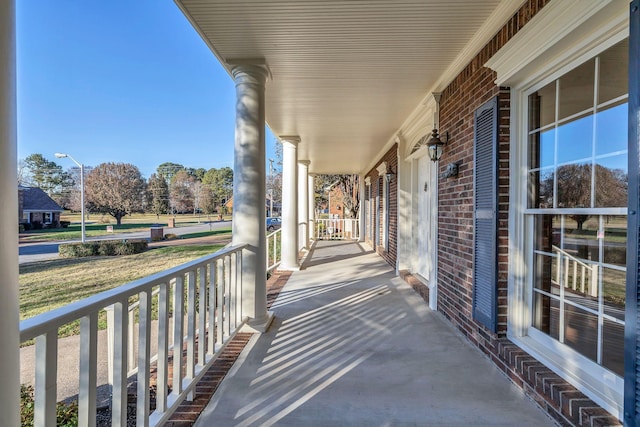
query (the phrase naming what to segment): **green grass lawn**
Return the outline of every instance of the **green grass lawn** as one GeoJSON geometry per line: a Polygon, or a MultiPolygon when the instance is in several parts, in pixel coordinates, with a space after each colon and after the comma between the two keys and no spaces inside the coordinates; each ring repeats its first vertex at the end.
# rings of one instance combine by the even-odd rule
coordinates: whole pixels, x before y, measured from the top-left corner
{"type": "MultiPolygon", "coordinates": [[[[182,264],[217,251],[225,245],[199,245],[171,246],[154,249],[135,255],[111,257],[66,258],[21,265],[19,270],[20,298],[20,318],[25,319],[98,293],[182,264]]],[[[60,329],[59,337],[77,334],[79,330],[79,322],[74,322],[60,329]]],[[[103,311],[99,318],[100,328],[106,328],[106,317],[103,311]]]]}
{"type": "MultiPolygon", "coordinates": [[[[107,232],[107,226],[113,227],[113,233],[143,231],[157,225],[167,227],[168,219],[174,219],[176,228],[193,225],[207,221],[213,221],[217,220],[217,215],[191,215],[187,214],[174,216],[166,215],[157,216],[152,214],[135,214],[133,215],[124,217],[120,225],[115,225],[115,219],[109,216],[95,215],[91,215],[85,224],[86,236],[91,237],[107,235],[112,233],[107,232]]],[[[22,233],[21,241],[41,241],[76,240],[81,238],[81,218],[80,214],[74,214],[66,213],[61,216],[61,221],[69,221],[72,223],[66,228],[47,229],[37,230],[30,230],[22,233]]],[[[232,218],[229,216],[225,216],[225,221],[232,218]]]]}

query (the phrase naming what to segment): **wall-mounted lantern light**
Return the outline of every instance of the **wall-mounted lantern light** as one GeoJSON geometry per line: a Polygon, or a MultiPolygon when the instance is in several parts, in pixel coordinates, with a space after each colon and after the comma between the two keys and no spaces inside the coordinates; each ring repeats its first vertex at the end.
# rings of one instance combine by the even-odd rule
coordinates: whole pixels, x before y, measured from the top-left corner
{"type": "Polygon", "coordinates": [[[445,133],[446,137],[445,141],[441,140],[437,129],[433,129],[432,134],[430,140],[426,144],[428,150],[428,154],[431,160],[435,162],[439,160],[443,153],[443,148],[445,144],[449,142],[449,133],[447,132],[445,133]]]}
{"type": "Polygon", "coordinates": [[[394,174],[391,168],[391,166],[387,165],[387,167],[386,171],[384,175],[387,182],[390,182],[394,174]]]}

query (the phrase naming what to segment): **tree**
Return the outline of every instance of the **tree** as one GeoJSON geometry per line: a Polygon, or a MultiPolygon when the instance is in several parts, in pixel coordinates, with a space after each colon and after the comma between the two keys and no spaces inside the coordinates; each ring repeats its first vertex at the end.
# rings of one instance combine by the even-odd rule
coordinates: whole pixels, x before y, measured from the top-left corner
{"type": "Polygon", "coordinates": [[[233,192],[233,170],[227,166],[219,169],[211,168],[205,174],[202,181],[203,185],[211,190],[214,200],[219,206],[226,202],[233,192]]]}
{"type": "Polygon", "coordinates": [[[170,184],[170,202],[173,213],[178,212],[182,213],[192,211],[194,207],[194,200],[193,187],[195,179],[189,175],[187,171],[183,169],[177,172],[173,177],[170,184]]]}
{"type": "Polygon", "coordinates": [[[110,215],[116,219],[119,226],[123,217],[128,214],[141,211],[146,184],[138,168],[132,164],[122,163],[102,163],[85,176],[85,196],[88,207],[92,211],[110,215]]]}
{"type": "Polygon", "coordinates": [[[202,181],[203,178],[207,170],[203,168],[186,168],[187,173],[192,177],[198,181],[202,181]]]}
{"type": "Polygon", "coordinates": [[[169,188],[164,178],[154,173],[149,178],[147,186],[147,190],[150,209],[152,213],[156,214],[158,218],[160,214],[165,214],[169,212],[169,188]]]}
{"type": "Polygon", "coordinates": [[[209,188],[202,184],[200,200],[200,206],[204,213],[209,215],[215,213],[216,205],[215,200],[213,196],[213,192],[209,188]]]}
{"type": "MultiPolygon", "coordinates": [[[[75,212],[79,212],[82,210],[81,201],[81,179],[80,175],[81,171],[79,167],[75,166],[69,168],[67,172],[73,181],[73,185],[65,190],[62,196],[63,203],[59,203],[60,205],[69,209],[75,212]]],[[[92,168],[85,166],[85,178],[92,168]]]]}
{"type": "Polygon", "coordinates": [[[23,162],[23,166],[20,179],[23,183],[38,187],[44,191],[57,202],[62,200],[61,196],[64,192],[73,187],[74,182],[70,174],[64,171],[62,167],[54,162],[48,160],[41,154],[36,153],[28,156],[23,162]]]}
{"type": "Polygon", "coordinates": [[[277,172],[267,176],[266,185],[267,183],[266,193],[268,199],[272,197],[274,204],[281,203],[282,199],[282,172],[277,172]]]}
{"type": "Polygon", "coordinates": [[[169,185],[177,172],[186,168],[183,165],[170,162],[166,162],[161,164],[157,167],[157,174],[165,179],[165,182],[169,185]]]}
{"type": "MultiPolygon", "coordinates": [[[[557,192],[556,196],[558,208],[590,208],[593,194],[591,189],[592,175],[592,164],[571,164],[558,167],[556,172],[557,186],[557,192]]],[[[610,169],[596,163],[595,172],[595,196],[594,201],[595,207],[626,207],[628,187],[628,178],[626,173],[621,170],[610,169]]],[[[542,197],[550,208],[553,192],[553,174],[540,183],[542,197]]],[[[569,216],[576,221],[578,230],[582,230],[584,224],[590,216],[586,214],[574,214],[569,216]]]]}

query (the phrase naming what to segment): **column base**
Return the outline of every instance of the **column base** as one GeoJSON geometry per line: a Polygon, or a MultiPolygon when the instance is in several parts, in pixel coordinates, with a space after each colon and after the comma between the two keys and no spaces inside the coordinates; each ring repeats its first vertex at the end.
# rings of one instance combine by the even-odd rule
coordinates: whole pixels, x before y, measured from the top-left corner
{"type": "Polygon", "coordinates": [[[292,266],[282,265],[282,264],[276,269],[284,271],[300,271],[300,266],[298,265],[292,266]]]}
{"type": "Polygon", "coordinates": [[[268,311],[265,316],[259,319],[253,319],[251,320],[241,328],[240,332],[262,333],[266,333],[271,325],[274,318],[274,314],[272,311],[268,311]]]}

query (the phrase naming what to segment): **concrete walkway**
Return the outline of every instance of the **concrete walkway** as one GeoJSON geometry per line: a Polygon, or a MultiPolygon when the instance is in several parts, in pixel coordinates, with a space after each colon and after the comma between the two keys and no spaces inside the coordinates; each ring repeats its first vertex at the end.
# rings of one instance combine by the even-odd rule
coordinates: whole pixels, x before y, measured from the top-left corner
{"type": "Polygon", "coordinates": [[[393,273],[392,269],[379,257],[357,243],[321,242],[312,252],[304,270],[294,272],[273,306],[277,318],[268,333],[253,338],[200,417],[196,426],[429,426],[551,426],[556,424],[476,349],[466,342],[438,313],[432,312],[419,296],[393,273]]]}

